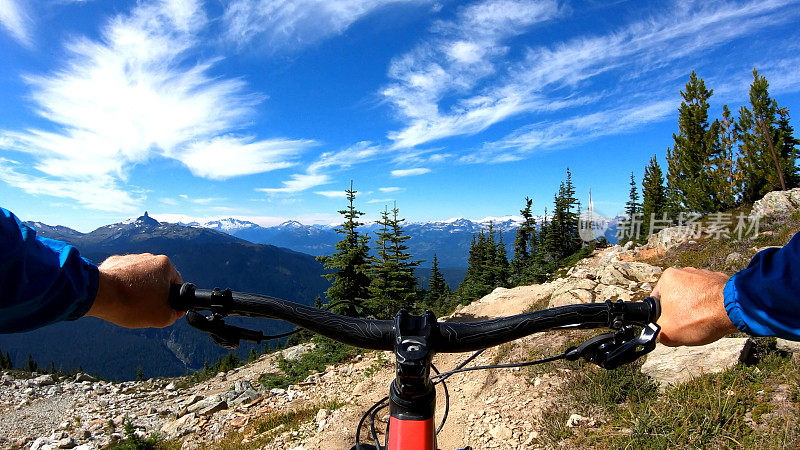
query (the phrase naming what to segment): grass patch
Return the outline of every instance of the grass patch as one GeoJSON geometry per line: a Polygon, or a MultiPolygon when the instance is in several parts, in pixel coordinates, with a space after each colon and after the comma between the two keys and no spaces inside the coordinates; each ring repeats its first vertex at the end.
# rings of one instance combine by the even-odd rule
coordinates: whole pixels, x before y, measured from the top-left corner
{"type": "Polygon", "coordinates": [[[237,450],[251,450],[260,449],[272,441],[280,434],[284,432],[297,430],[302,424],[311,421],[321,409],[334,410],[341,408],[345,404],[338,401],[331,401],[320,404],[300,408],[290,411],[271,414],[253,421],[242,431],[230,434],[219,440],[201,447],[202,449],[237,450]]]}
{"type": "Polygon", "coordinates": [[[136,429],[131,420],[126,418],[124,425],[124,439],[111,443],[108,449],[113,450],[178,450],[182,447],[179,442],[169,440],[165,440],[159,435],[154,433],[147,437],[140,437],[135,433],[136,429]]]}
{"type": "Polygon", "coordinates": [[[315,336],[312,340],[316,345],[312,350],[300,356],[299,360],[291,361],[284,358],[280,353],[278,357],[278,366],[282,373],[278,374],[263,374],[258,381],[267,389],[279,388],[284,389],[291,385],[302,381],[311,374],[324,371],[327,365],[339,363],[349,359],[361,353],[359,349],[338,343],[330,339],[320,336],[315,336]]]}
{"type": "Polygon", "coordinates": [[[543,411],[541,422],[544,429],[540,439],[542,446],[557,446],[561,442],[568,447],[665,449],[670,448],[797,448],[800,443],[800,415],[798,385],[800,381],[800,368],[790,357],[769,349],[767,341],[758,363],[751,366],[740,364],[721,373],[702,376],[681,385],[667,388],[660,396],[651,381],[641,373],[638,365],[628,365],[613,371],[583,369],[569,373],[561,390],[562,401],[558,401],[543,411]],[[570,429],[561,424],[571,412],[593,417],[601,422],[597,428],[583,429],[570,429]]]}
{"type": "Polygon", "coordinates": [[[375,363],[374,363],[365,369],[364,374],[367,378],[374,376],[378,372],[384,367],[385,367],[388,361],[383,351],[375,351],[376,359],[375,363]]]}
{"type": "Polygon", "coordinates": [[[693,243],[685,242],[659,256],[643,261],[663,268],[674,266],[679,267],[695,267],[732,274],[745,268],[755,254],[757,249],[770,246],[784,246],[800,228],[800,210],[790,214],[780,214],[763,218],[760,223],[759,234],[753,238],[747,238],[739,240],[734,237],[716,239],[706,238],[697,240],[693,243]],[[728,255],[735,252],[741,254],[743,259],[731,263],[727,261],[728,255]]]}

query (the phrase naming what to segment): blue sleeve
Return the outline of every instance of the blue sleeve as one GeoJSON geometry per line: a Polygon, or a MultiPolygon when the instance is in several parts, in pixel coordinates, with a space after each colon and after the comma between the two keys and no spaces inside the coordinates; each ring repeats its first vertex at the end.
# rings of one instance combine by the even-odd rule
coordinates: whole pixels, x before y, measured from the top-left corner
{"type": "Polygon", "coordinates": [[[726,284],[724,290],[725,307],[730,319],[739,330],[755,336],[775,336],[786,339],[800,341],[800,233],[796,233],[788,244],[781,248],[769,248],[758,253],[751,261],[747,268],[735,274],[726,284]]]}
{"type": "Polygon", "coordinates": [[[74,247],[59,241],[37,237],[35,230],[21,223],[17,216],[0,207],[0,333],[24,332],[59,321],[76,319],[83,316],[90,308],[97,293],[99,278],[97,267],[82,258],[74,247]]]}

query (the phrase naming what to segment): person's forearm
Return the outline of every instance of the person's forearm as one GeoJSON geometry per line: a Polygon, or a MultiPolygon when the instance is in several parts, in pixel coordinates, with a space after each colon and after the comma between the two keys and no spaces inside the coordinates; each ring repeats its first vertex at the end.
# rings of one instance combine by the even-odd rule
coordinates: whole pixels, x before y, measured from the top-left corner
{"type": "Polygon", "coordinates": [[[775,336],[800,341],[800,232],[783,248],[773,248],[761,251],[752,259],[748,267],[734,275],[725,287],[724,294],[727,313],[738,329],[749,334],[760,336],[775,336]]]}
{"type": "Polygon", "coordinates": [[[84,315],[91,305],[98,288],[98,268],[83,259],[75,248],[63,242],[37,237],[34,229],[26,226],[9,211],[0,208],[0,285],[2,293],[0,300],[0,333],[7,333],[29,331],[55,322],[76,319],[84,315]]]}

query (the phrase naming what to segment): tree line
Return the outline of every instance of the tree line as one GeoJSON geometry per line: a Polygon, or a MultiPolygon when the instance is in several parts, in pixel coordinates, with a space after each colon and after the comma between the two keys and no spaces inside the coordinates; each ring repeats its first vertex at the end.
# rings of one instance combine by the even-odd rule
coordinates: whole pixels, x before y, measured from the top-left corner
{"type": "Polygon", "coordinates": [[[332,283],[325,294],[333,311],[352,316],[390,318],[401,308],[415,312],[429,309],[438,314],[448,313],[455,306],[482,297],[498,287],[509,287],[543,281],[554,271],[584,249],[578,231],[578,220],[580,205],[576,197],[571,172],[567,168],[566,177],[555,194],[551,215],[544,211],[544,219],[538,224],[532,212],[533,201],[529,198],[525,198],[525,207],[519,211],[523,220],[516,232],[513,257],[509,259],[501,234],[490,222],[488,229],[473,236],[469,252],[466,275],[456,290],[451,290],[440,271],[438,258],[434,253],[427,291],[421,288],[414,271],[423,261],[415,260],[408,250],[406,242],[410,237],[403,232],[403,222],[396,204],[392,209],[386,208],[381,214],[372,245],[370,236],[358,228],[365,224],[359,220],[365,214],[355,207],[356,190],[351,185],[345,192],[348,205],[339,212],[345,221],[334,230],[342,236],[333,254],[317,257],[329,272],[324,276],[332,283]]]}
{"type": "MultiPolygon", "coordinates": [[[[665,175],[654,155],[650,160],[642,176],[641,203],[633,172],[631,173],[630,192],[625,213],[631,222],[639,214],[641,218],[639,238],[646,238],[652,231],[651,226],[658,221],[674,221],[683,213],[709,214],[729,210],[758,200],[770,191],[791,189],[800,186],[800,178],[796,164],[799,141],[795,138],[788,108],[781,106],[769,95],[769,81],[755,69],[749,91],[749,104],[740,107],[736,118],[727,105],[723,105],[721,116],[710,122],[709,111],[713,89],[707,88],[704,81],[693,70],[681,94],[682,100],[678,116],[678,132],[673,134],[673,145],[666,150],[667,171],[665,175]]],[[[623,240],[635,238],[633,232],[623,240]]]]}

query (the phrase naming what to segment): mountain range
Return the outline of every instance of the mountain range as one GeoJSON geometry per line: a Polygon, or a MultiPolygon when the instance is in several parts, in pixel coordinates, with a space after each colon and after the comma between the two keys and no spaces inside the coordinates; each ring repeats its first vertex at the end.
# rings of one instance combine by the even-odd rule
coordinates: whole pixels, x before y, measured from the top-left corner
{"type": "MultiPolygon", "coordinates": [[[[85,234],[65,227],[27,222],[41,236],[65,241],[73,245],[90,261],[100,263],[110,255],[147,252],[167,255],[179,269],[184,280],[205,288],[228,287],[234,290],[266,294],[311,305],[316,297],[322,295],[329,284],[323,277],[324,270],[313,256],[270,245],[255,244],[233,236],[210,229],[161,223],[145,214],[139,218],[102,227],[85,234]]],[[[17,365],[23,364],[29,353],[43,367],[54,361],[56,368],[72,369],[81,366],[83,370],[113,379],[129,379],[135,376],[137,367],[142,367],[145,376],[162,376],[179,375],[214,362],[227,351],[213,344],[208,336],[188,326],[183,319],[164,329],[130,330],[114,326],[98,319],[83,318],[73,322],[57,323],[28,333],[0,335],[0,351],[9,352],[17,365]]],[[[268,334],[286,331],[291,327],[283,322],[240,318],[231,321],[237,325],[260,329],[268,334]]],[[[243,345],[238,351],[245,358],[251,346],[243,345]]]]}

